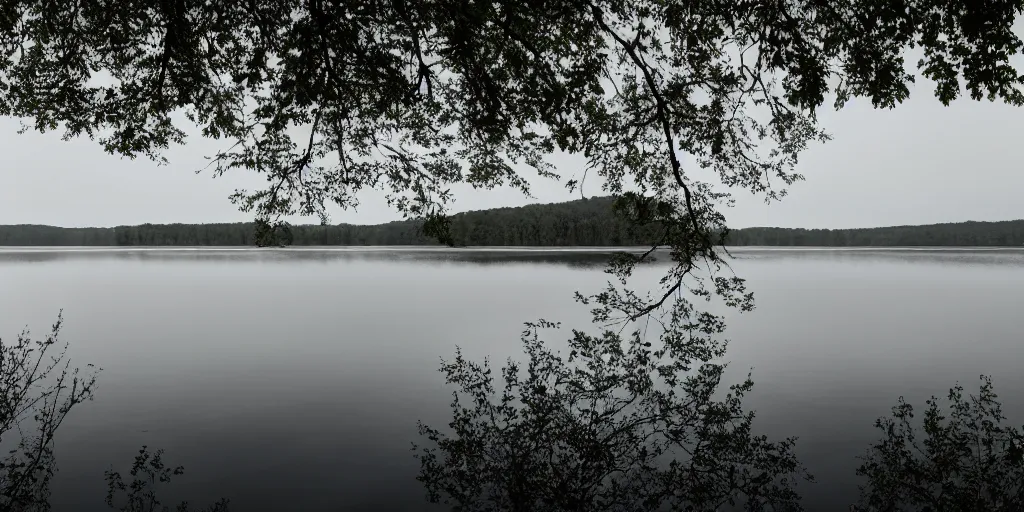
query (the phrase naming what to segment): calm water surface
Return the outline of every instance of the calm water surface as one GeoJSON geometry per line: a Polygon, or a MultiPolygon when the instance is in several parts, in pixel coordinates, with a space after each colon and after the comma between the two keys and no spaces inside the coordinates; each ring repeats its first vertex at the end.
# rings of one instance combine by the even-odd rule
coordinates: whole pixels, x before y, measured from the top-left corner
{"type": "MultiPolygon", "coordinates": [[[[597,291],[609,277],[599,270],[604,256],[593,251],[399,250],[380,249],[290,250],[116,250],[0,249],[0,336],[12,337],[26,325],[42,336],[62,307],[73,364],[103,367],[95,400],[74,410],[58,437],[59,474],[54,484],[54,511],[104,510],[104,469],[125,468],[141,445],[165,448],[168,462],[185,465],[186,473],[168,489],[167,496],[200,504],[227,496],[236,510],[424,510],[422,491],[414,479],[418,467],[410,452],[418,418],[438,426],[447,422],[450,393],[436,367],[460,345],[471,358],[516,356],[522,322],[544,317],[570,327],[588,327],[586,309],[573,303],[572,291],[597,291]]],[[[753,368],[755,391],[746,404],[759,412],[755,425],[770,436],[799,436],[798,453],[819,482],[803,488],[808,510],[826,509],[856,499],[855,460],[876,436],[871,424],[904,394],[913,404],[945,391],[958,380],[975,389],[979,373],[992,374],[1008,415],[1018,426],[1024,418],[1024,314],[1024,252],[1013,250],[827,250],[735,249],[733,266],[756,294],[758,307],[753,313],[731,315],[728,334],[734,381],[753,368]]],[[[665,268],[655,265],[641,270],[638,279],[655,280],[665,268]]]]}

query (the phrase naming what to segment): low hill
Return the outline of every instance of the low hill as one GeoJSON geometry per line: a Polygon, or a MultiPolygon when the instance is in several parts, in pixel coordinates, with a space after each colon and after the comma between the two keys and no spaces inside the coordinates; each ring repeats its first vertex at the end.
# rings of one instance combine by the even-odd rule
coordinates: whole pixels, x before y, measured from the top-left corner
{"type": "MultiPolygon", "coordinates": [[[[452,216],[452,233],[458,243],[469,246],[631,246],[642,245],[655,238],[648,230],[634,230],[611,212],[611,197],[598,197],[553,204],[537,204],[513,208],[501,208],[462,213],[452,216]]],[[[745,228],[730,232],[727,244],[731,246],[823,246],[844,247],[929,246],[1024,246],[1024,220],[997,222],[968,222],[914,226],[850,229],[745,228]]],[[[148,224],[107,228],[65,228],[36,225],[16,225],[0,226],[0,246],[253,246],[254,225],[250,223],[221,223],[217,224],[148,224]]],[[[417,221],[402,221],[376,225],[301,225],[292,227],[292,245],[319,246],[354,245],[434,245],[437,241],[423,235],[417,221]]]]}

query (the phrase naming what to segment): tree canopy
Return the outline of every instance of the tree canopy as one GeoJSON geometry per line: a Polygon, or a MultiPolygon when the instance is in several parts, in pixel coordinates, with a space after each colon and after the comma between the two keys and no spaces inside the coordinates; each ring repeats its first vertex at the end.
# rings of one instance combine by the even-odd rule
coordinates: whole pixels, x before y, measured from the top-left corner
{"type": "Polygon", "coordinates": [[[220,1],[176,0],[18,0],[0,6],[0,113],[24,118],[32,129],[94,138],[111,153],[160,159],[163,148],[184,141],[189,125],[226,144],[211,160],[215,174],[241,168],[267,176],[266,189],[238,192],[233,199],[266,223],[293,212],[326,216],[326,203],[352,206],[361,188],[383,188],[400,211],[425,219],[427,233],[450,242],[445,213],[453,183],[486,188],[507,184],[528,190],[525,168],[578,187],[588,171],[601,175],[609,192],[637,191],[625,212],[635,221],[658,219],[668,227],[654,242],[671,245],[682,274],[699,258],[716,259],[712,234],[725,232],[720,206],[729,198],[691,172],[699,167],[713,171],[722,183],[779,198],[798,176],[792,169],[801,150],[826,136],[816,124],[815,110],[832,98],[836,107],[860,96],[883,108],[904,101],[917,72],[935,83],[935,95],[945,104],[962,94],[1021,104],[1021,77],[1010,61],[1022,46],[1011,25],[1022,8],[1021,1],[900,0],[680,1],[643,0],[537,1],[392,0],[220,1]],[[559,150],[584,156],[585,167],[562,177],[546,158],[559,150]],[[905,60],[911,48],[924,56],[913,66],[905,60]]]}

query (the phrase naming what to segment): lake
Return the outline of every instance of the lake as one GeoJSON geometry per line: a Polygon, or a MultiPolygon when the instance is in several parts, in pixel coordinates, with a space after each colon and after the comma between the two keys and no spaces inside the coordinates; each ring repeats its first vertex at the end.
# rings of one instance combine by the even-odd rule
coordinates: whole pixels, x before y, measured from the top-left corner
{"type": "MultiPolygon", "coordinates": [[[[101,366],[95,400],[79,406],[62,426],[56,444],[59,471],[53,486],[54,511],[105,510],[103,471],[112,466],[125,471],[141,445],[166,449],[165,460],[186,467],[163,495],[202,504],[229,497],[233,510],[424,510],[424,493],[414,478],[419,467],[411,453],[418,419],[439,426],[448,422],[450,392],[437,366],[459,346],[473,359],[518,355],[522,322],[543,318],[579,328],[590,327],[586,307],[573,303],[572,291],[595,292],[606,282],[600,250],[286,249],[0,249],[0,337],[11,340],[24,326],[43,336],[62,307],[72,364],[101,366]]],[[[797,453],[819,482],[802,486],[807,510],[830,509],[857,499],[856,459],[878,435],[871,425],[903,396],[916,405],[932,394],[944,395],[957,380],[976,392],[979,374],[992,375],[1006,413],[1017,426],[1024,417],[1024,350],[1020,349],[1024,327],[1024,250],[860,249],[733,249],[733,268],[756,294],[757,310],[728,316],[732,383],[753,367],[754,391],[745,404],[758,412],[754,427],[772,437],[798,436],[797,453]]],[[[656,264],[639,270],[639,281],[654,281],[666,267],[656,264]]]]}

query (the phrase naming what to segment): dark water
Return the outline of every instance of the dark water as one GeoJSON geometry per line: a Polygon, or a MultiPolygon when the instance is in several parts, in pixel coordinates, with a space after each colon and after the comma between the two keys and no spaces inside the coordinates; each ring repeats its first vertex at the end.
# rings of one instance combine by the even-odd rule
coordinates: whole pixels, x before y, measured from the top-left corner
{"type": "MultiPolygon", "coordinates": [[[[236,510],[423,510],[423,492],[413,479],[418,467],[410,449],[417,419],[440,425],[447,421],[450,396],[436,367],[459,344],[470,358],[515,356],[523,321],[545,318],[572,327],[588,327],[586,310],[571,301],[573,290],[596,291],[609,277],[600,271],[604,256],[583,251],[303,250],[0,250],[0,335],[11,338],[25,325],[42,335],[63,307],[72,362],[103,367],[95,401],[79,406],[63,427],[56,445],[60,471],[54,485],[54,511],[103,510],[105,468],[126,468],[140,445],[165,448],[167,461],[187,468],[166,495],[198,504],[227,496],[236,510]]],[[[915,404],[932,394],[943,394],[958,380],[973,388],[980,373],[992,374],[1008,415],[1018,426],[1024,418],[1024,346],[1024,252],[1011,250],[745,250],[734,250],[736,272],[747,279],[759,302],[755,312],[731,316],[728,333],[734,381],[752,367],[756,387],[747,404],[758,411],[757,428],[773,437],[799,435],[798,452],[819,483],[802,486],[808,510],[831,509],[856,499],[855,459],[877,436],[870,425],[903,395],[915,404]]],[[[664,268],[656,265],[640,271],[638,280],[655,280],[664,268]]]]}

